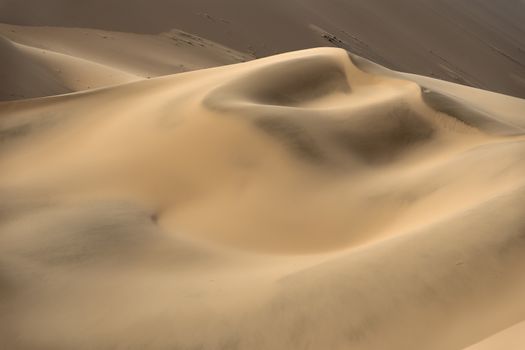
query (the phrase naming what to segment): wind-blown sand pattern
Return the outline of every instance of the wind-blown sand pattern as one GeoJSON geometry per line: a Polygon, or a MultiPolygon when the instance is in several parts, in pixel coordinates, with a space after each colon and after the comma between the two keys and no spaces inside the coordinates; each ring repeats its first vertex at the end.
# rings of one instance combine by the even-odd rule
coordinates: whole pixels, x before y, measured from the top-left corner
{"type": "Polygon", "coordinates": [[[72,94],[0,103],[0,341],[6,349],[395,349],[511,349],[509,338],[519,346],[525,317],[525,215],[525,116],[525,101],[426,78],[389,71],[339,49],[319,48],[274,56],[245,63],[166,76],[72,94]]]}
{"type": "Polygon", "coordinates": [[[88,0],[13,0],[0,0],[0,22],[24,25],[82,27],[138,33],[161,33],[175,27],[245,52],[251,52],[258,57],[321,46],[333,46],[340,47],[392,69],[419,74],[519,97],[525,99],[525,2],[520,0],[294,0],[88,0]]]}
{"type": "Polygon", "coordinates": [[[210,41],[179,30],[173,30],[157,35],[144,35],[79,28],[29,27],[0,24],[0,78],[3,82],[0,86],[0,100],[12,100],[47,96],[85,90],[124,83],[159,76],[241,62],[253,59],[250,55],[244,54],[210,41]]]}

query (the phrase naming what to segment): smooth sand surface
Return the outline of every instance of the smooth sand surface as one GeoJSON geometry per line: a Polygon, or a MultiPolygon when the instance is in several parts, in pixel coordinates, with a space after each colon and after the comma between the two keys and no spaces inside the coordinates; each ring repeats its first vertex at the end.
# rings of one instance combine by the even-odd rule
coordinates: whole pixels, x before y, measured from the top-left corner
{"type": "MultiPolygon", "coordinates": [[[[238,64],[142,80],[116,86],[57,96],[0,103],[0,344],[7,349],[346,349],[381,350],[508,349],[500,344],[516,341],[523,346],[520,322],[525,321],[525,162],[525,117],[525,101],[429,79],[394,73],[336,48],[320,48],[288,53],[238,64]]],[[[14,47],[22,51],[29,43],[17,42],[14,47]]]]}
{"type": "Polygon", "coordinates": [[[24,25],[41,25],[94,28],[139,33],[157,33],[179,28],[245,52],[252,52],[258,57],[312,47],[332,45],[341,47],[393,69],[424,75],[525,98],[525,2],[520,0],[283,0],[91,0],[0,0],[0,22],[24,25]]]}
{"type": "Polygon", "coordinates": [[[501,332],[481,342],[470,347],[465,350],[495,350],[499,349],[512,350],[518,350],[523,349],[523,344],[525,344],[525,322],[522,322],[501,332]]]}
{"type": "Polygon", "coordinates": [[[157,35],[146,35],[88,29],[47,27],[29,27],[0,24],[0,101],[39,97],[97,88],[182,72],[241,62],[253,59],[250,55],[241,53],[197,36],[177,30],[173,30],[157,35]]]}

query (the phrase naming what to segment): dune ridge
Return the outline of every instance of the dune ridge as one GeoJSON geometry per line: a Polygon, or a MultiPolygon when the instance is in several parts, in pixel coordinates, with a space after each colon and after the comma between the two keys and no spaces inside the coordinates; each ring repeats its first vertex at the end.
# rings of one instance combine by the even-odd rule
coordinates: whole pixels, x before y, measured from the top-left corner
{"type": "MultiPolygon", "coordinates": [[[[500,109],[512,98],[495,94],[481,101],[475,90],[384,70],[340,49],[320,48],[299,51],[232,65],[201,70],[64,95],[0,103],[0,323],[0,340],[11,349],[169,348],[192,349],[465,349],[525,320],[524,242],[525,166],[525,135],[515,110],[500,109]]],[[[511,99],[512,104],[525,107],[525,100],[511,99]]]]}
{"type": "Polygon", "coordinates": [[[145,35],[80,28],[40,27],[28,27],[4,24],[0,23],[0,76],[2,83],[0,90],[0,101],[49,96],[115,85],[165,75],[251,60],[253,57],[191,34],[176,29],[156,35],[145,35]]]}
{"type": "Polygon", "coordinates": [[[83,27],[139,33],[160,33],[176,27],[259,57],[320,46],[332,46],[341,47],[392,69],[418,74],[525,98],[525,23],[523,16],[525,5],[522,0],[471,0],[467,2],[454,0],[367,0],[309,0],[293,1],[271,0],[170,0],[90,0],[90,6],[79,0],[2,0],[0,4],[0,22],[24,25],[83,27]]]}

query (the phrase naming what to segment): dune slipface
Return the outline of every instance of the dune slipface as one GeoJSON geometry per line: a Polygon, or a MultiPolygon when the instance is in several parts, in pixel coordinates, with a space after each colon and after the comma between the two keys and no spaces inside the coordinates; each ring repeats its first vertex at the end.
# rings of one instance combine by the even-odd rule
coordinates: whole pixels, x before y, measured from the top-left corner
{"type": "MultiPolygon", "coordinates": [[[[320,46],[334,46],[346,49],[392,69],[420,74],[519,97],[525,99],[525,3],[521,0],[471,0],[467,1],[447,0],[308,0],[294,1],[272,0],[144,0],[90,0],[89,5],[83,0],[1,0],[0,5],[0,22],[24,25],[79,27],[107,29],[136,33],[157,33],[169,30],[174,26],[245,52],[250,52],[259,57],[320,46]]],[[[149,45],[140,47],[147,52],[149,45]]],[[[39,27],[38,32],[48,31],[39,27]]],[[[137,52],[127,52],[133,56],[137,52]]]]}
{"type": "Polygon", "coordinates": [[[178,30],[174,30],[156,35],[145,35],[80,28],[42,27],[26,27],[0,23],[0,101],[49,96],[116,85],[153,77],[241,62],[252,59],[253,57],[191,34],[178,30]]]}
{"type": "Polygon", "coordinates": [[[525,136],[524,101],[425,78],[388,71],[338,49],[309,49],[239,64],[156,78],[92,91],[0,104],[0,340],[8,349],[429,349],[462,349],[489,338],[472,349],[483,349],[518,332],[512,326],[525,320],[525,215],[525,136]]]}

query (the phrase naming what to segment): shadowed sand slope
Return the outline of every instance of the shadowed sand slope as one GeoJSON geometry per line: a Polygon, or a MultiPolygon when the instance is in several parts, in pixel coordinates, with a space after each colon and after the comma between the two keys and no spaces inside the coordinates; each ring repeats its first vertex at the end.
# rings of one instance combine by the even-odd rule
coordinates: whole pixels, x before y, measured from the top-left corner
{"type": "Polygon", "coordinates": [[[521,0],[471,0],[467,1],[445,0],[262,0],[90,0],[89,4],[82,0],[0,0],[0,21],[15,24],[98,28],[139,33],[160,33],[176,27],[235,48],[244,52],[252,52],[259,57],[288,51],[334,44],[393,69],[424,75],[525,98],[525,3],[521,0]]]}
{"type": "Polygon", "coordinates": [[[28,27],[0,24],[0,78],[3,82],[0,86],[0,100],[12,100],[47,96],[108,86],[164,75],[241,62],[253,59],[250,55],[244,54],[212,42],[175,29],[159,35],[144,35],[88,29],[45,27],[28,27]]]}
{"type": "Polygon", "coordinates": [[[432,80],[382,70],[337,48],[293,52],[240,64],[156,78],[108,88],[60,96],[0,103],[0,341],[11,349],[360,349],[464,349],[508,328],[525,320],[523,269],[525,265],[525,119],[519,117],[525,101],[495,94],[481,100],[476,90],[432,80]]]}

